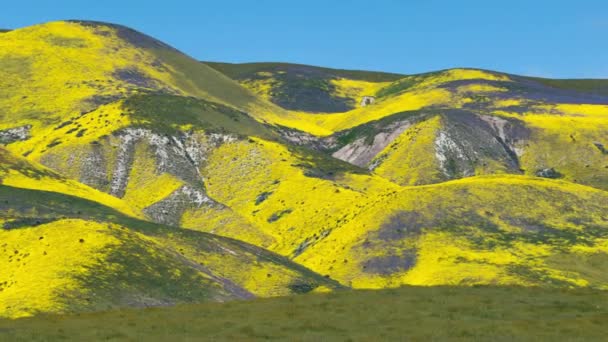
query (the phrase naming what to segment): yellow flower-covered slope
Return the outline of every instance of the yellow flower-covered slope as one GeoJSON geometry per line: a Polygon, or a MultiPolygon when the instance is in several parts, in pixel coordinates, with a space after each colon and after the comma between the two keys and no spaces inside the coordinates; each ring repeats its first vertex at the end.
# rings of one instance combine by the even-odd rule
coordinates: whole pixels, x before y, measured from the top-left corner
{"type": "Polygon", "coordinates": [[[152,38],[121,26],[89,22],[55,22],[2,33],[0,40],[0,265],[0,315],[15,317],[47,312],[94,310],[120,306],[162,305],[203,300],[222,300],[330,290],[338,287],[379,288],[405,285],[515,285],[607,288],[608,280],[601,271],[608,252],[608,158],[608,102],[604,94],[569,89],[570,85],[475,69],[455,69],[413,76],[325,69],[298,65],[222,67],[205,65],[152,38]]]}

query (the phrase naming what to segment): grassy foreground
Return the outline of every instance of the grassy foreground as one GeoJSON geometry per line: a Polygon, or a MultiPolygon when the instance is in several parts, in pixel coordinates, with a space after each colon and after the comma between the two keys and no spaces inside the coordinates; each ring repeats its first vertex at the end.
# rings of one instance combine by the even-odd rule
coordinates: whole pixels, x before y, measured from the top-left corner
{"type": "Polygon", "coordinates": [[[326,340],[490,340],[494,341],[525,340],[604,340],[608,331],[604,323],[608,320],[608,292],[592,290],[571,290],[505,287],[406,287],[402,289],[374,291],[344,291],[326,294],[315,294],[250,301],[177,306],[165,308],[135,309],[69,316],[43,316],[14,320],[0,320],[0,339],[8,341],[44,341],[67,340],[89,341],[93,340],[136,341],[252,340],[271,339],[313,341],[326,340]]]}

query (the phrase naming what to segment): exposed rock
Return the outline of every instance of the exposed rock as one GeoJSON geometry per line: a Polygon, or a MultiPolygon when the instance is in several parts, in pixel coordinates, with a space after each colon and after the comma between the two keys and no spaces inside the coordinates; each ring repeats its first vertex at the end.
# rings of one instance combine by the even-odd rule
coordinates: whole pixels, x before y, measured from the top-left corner
{"type": "Polygon", "coordinates": [[[549,178],[554,179],[562,177],[561,173],[560,173],[553,168],[545,168],[536,171],[536,176],[545,178],[549,178]]]}
{"type": "Polygon", "coordinates": [[[164,199],[144,209],[144,213],[156,222],[169,225],[179,226],[181,217],[186,210],[192,208],[199,208],[205,205],[218,206],[222,207],[222,205],[214,201],[205,194],[203,190],[188,186],[183,186],[164,199]]]}
{"type": "Polygon", "coordinates": [[[94,187],[102,191],[107,191],[106,189],[109,184],[106,164],[107,166],[106,156],[103,150],[103,146],[99,144],[93,144],[91,147],[91,151],[83,159],[83,167],[81,169],[80,177],[79,181],[94,187]]]}
{"type": "Polygon", "coordinates": [[[498,140],[506,145],[505,147],[508,152],[513,151],[518,158],[523,154],[523,147],[525,140],[529,137],[529,133],[523,123],[515,122],[512,120],[508,120],[499,117],[486,115],[478,115],[480,119],[489,124],[492,129],[496,132],[498,140]]]}
{"type": "Polygon", "coordinates": [[[363,97],[360,103],[360,106],[363,107],[373,104],[375,101],[375,97],[371,96],[363,96],[363,97]]]}
{"type": "Polygon", "coordinates": [[[120,134],[120,143],[118,147],[118,152],[112,176],[110,190],[110,194],[120,198],[124,196],[134,156],[135,144],[137,137],[134,133],[127,130],[124,134],[120,134]]]}
{"type": "MultiPolygon", "coordinates": [[[[525,140],[529,135],[529,131],[517,121],[508,120],[484,115],[477,115],[467,111],[452,110],[443,115],[444,127],[437,134],[435,141],[436,158],[439,162],[441,171],[449,179],[476,175],[476,169],[480,166],[485,167],[489,162],[494,163],[511,172],[520,173],[519,157],[523,152],[523,147],[525,140]]],[[[492,166],[491,172],[495,171],[496,166],[492,166]]]]}
{"type": "MultiPolygon", "coordinates": [[[[448,178],[452,178],[459,173],[466,177],[475,175],[475,171],[471,162],[471,158],[465,154],[465,148],[460,144],[465,142],[455,140],[447,131],[440,131],[435,140],[435,155],[440,165],[440,169],[448,178]],[[465,167],[459,167],[459,164],[463,164],[465,167]]],[[[478,155],[476,151],[472,149],[471,151],[474,156],[478,155]]]]}
{"type": "Polygon", "coordinates": [[[374,157],[383,150],[402,133],[412,125],[409,121],[399,121],[386,127],[386,130],[379,133],[373,137],[373,141],[369,144],[366,137],[360,138],[351,143],[344,146],[340,149],[332,154],[333,157],[361,167],[367,166],[374,157]]]}
{"type": "Polygon", "coordinates": [[[186,132],[177,136],[161,135],[148,129],[138,128],[128,128],[115,133],[120,139],[112,180],[110,193],[118,197],[122,197],[127,184],[133,157],[135,144],[139,142],[144,142],[150,146],[155,153],[156,171],[159,175],[165,172],[172,174],[188,183],[202,185],[203,181],[198,168],[205,159],[210,150],[224,143],[234,141],[236,136],[228,134],[210,134],[203,137],[199,134],[186,132]]]}
{"type": "Polygon", "coordinates": [[[308,133],[293,129],[284,127],[275,127],[276,131],[280,134],[282,138],[293,144],[300,146],[305,146],[309,148],[314,150],[321,151],[330,150],[336,146],[336,142],[333,136],[322,138],[320,138],[308,133]]]}
{"type": "Polygon", "coordinates": [[[30,135],[31,125],[26,125],[3,130],[0,130],[0,144],[7,145],[14,142],[27,140],[31,137],[30,135]]]}
{"type": "Polygon", "coordinates": [[[124,197],[133,172],[133,163],[140,146],[150,155],[137,157],[153,159],[154,170],[145,170],[149,174],[161,175],[167,173],[182,181],[184,185],[166,198],[147,207],[144,211],[153,221],[178,226],[182,215],[186,210],[199,208],[207,205],[222,206],[207,196],[203,177],[199,169],[206,161],[209,154],[220,145],[237,139],[237,135],[199,132],[179,132],[173,135],[156,133],[150,129],[131,127],[115,132],[90,143],[47,154],[40,160],[43,164],[60,172],[78,177],[81,182],[119,198],[124,197]]]}

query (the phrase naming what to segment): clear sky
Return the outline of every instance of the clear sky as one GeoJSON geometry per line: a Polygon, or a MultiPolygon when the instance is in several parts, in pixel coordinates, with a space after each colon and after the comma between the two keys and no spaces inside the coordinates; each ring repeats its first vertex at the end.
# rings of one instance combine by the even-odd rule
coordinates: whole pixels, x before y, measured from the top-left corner
{"type": "Polygon", "coordinates": [[[453,67],[476,67],[521,74],[560,78],[608,78],[608,0],[443,0],[350,0],[305,0],[301,1],[277,0],[219,0],[215,1],[155,0],[10,0],[3,4],[0,13],[0,27],[15,28],[59,19],[87,19],[119,23],[139,30],[162,40],[198,59],[234,62],[271,61],[293,62],[341,68],[417,73],[453,67]]]}

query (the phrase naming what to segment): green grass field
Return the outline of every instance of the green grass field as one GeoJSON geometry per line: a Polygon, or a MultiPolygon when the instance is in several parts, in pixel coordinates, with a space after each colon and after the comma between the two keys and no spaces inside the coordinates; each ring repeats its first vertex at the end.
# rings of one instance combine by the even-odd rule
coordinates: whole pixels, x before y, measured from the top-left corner
{"type": "Polygon", "coordinates": [[[494,341],[578,341],[605,340],[608,329],[605,324],[608,318],[608,292],[589,290],[568,290],[503,287],[406,287],[402,289],[374,291],[342,291],[326,294],[315,294],[249,301],[178,306],[174,307],[116,311],[70,316],[44,316],[15,320],[0,320],[0,339],[4,341],[92,341],[96,340],[123,341],[188,341],[211,340],[247,340],[340,341],[411,340],[417,341],[446,340],[467,341],[471,340],[494,341]]]}

